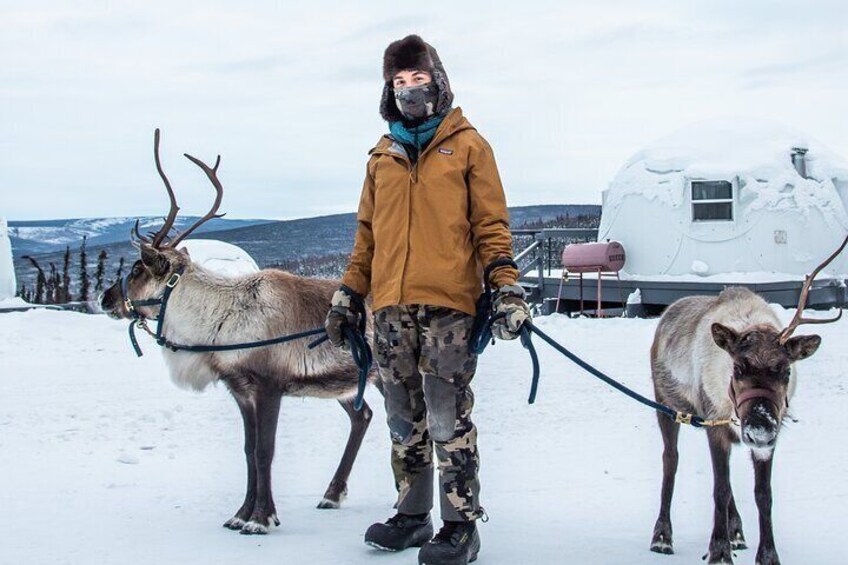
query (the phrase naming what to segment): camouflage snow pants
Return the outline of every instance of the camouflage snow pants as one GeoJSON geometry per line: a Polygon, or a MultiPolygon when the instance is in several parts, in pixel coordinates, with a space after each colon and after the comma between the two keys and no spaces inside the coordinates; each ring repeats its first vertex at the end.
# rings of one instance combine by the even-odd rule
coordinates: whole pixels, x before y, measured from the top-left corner
{"type": "Polygon", "coordinates": [[[433,506],[433,449],[438,461],[441,516],[442,520],[459,521],[477,520],[483,513],[479,501],[477,431],[470,417],[474,398],[470,386],[476,367],[476,355],[468,352],[467,346],[473,322],[473,316],[449,308],[424,305],[387,306],[375,312],[375,355],[384,388],[385,401],[392,442],[391,460],[398,494],[398,511],[407,514],[429,513],[433,506]]]}

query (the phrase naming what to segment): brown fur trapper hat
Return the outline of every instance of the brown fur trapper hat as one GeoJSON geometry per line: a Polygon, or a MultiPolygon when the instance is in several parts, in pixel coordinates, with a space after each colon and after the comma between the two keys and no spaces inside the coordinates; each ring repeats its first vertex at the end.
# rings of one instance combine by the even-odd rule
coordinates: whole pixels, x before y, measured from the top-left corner
{"type": "Polygon", "coordinates": [[[447,75],[436,50],[417,35],[411,35],[390,44],[385,51],[383,62],[383,76],[385,83],[380,104],[380,114],[387,121],[397,121],[403,119],[395,104],[392,82],[393,77],[400,71],[409,70],[423,70],[431,74],[433,81],[439,89],[439,96],[436,108],[436,114],[446,113],[451,107],[454,98],[450,86],[447,75]]]}

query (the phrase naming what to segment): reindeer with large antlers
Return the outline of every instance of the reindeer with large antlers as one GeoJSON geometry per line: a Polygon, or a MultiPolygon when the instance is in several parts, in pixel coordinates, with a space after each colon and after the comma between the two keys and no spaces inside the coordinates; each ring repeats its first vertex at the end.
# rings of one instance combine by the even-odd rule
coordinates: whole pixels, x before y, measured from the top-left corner
{"type": "MultiPolygon", "coordinates": [[[[177,245],[208,220],[217,217],[224,190],[217,174],[221,156],[212,167],[189,155],[184,155],[202,169],[216,190],[216,199],[210,211],[183,232],[170,235],[179,210],[176,197],[159,159],[159,129],[155,130],[154,159],[170,200],[170,210],[160,230],[147,236],[134,229],[140,256],[125,279],[112,285],[101,297],[101,307],[116,318],[156,319],[160,314],[161,305],[140,305],[160,299],[170,285],[163,333],[173,342],[187,344],[233,344],[258,341],[321,327],[332,295],[339,281],[308,279],[273,269],[235,278],[219,276],[192,262],[187,251],[177,245]]],[[[283,396],[315,397],[337,399],[350,418],[351,428],[343,456],[318,508],[337,508],[346,492],[348,477],[373,413],[365,403],[359,412],[352,405],[358,382],[358,370],[347,354],[326,344],[309,349],[307,341],[299,340],[276,346],[241,350],[198,353],[162,348],[172,380],[181,386],[201,391],[211,383],[222,381],[235,398],[243,419],[248,486],[243,504],[223,526],[249,534],[263,534],[279,523],[271,491],[271,471],[280,403],[283,396]]]]}
{"type": "MultiPolygon", "coordinates": [[[[714,476],[714,525],[708,552],[708,564],[732,564],[732,550],[747,548],[742,526],[730,485],[729,464],[731,446],[741,440],[751,449],[755,476],[755,497],[760,519],[760,538],[756,561],[757,565],[779,565],[779,559],[774,543],[771,514],[772,502],[771,475],[776,441],[796,386],[797,374],[794,362],[810,357],[819,347],[821,339],[818,335],[791,336],[798,326],[808,323],[829,323],[839,319],[841,314],[829,319],[805,318],[803,313],[812,283],[817,274],[840,253],[848,242],[847,237],[839,249],[805,279],[795,317],[783,331],[776,315],[762,298],[743,287],[729,287],[717,297],[696,296],[680,299],[667,309],[659,322],[651,351],[651,369],[657,401],[687,413],[696,413],[708,419],[726,420],[732,423],[707,429],[714,476]]],[[[673,554],[670,508],[678,462],[677,444],[680,424],[658,413],[659,426],[664,441],[661,505],[650,550],[660,553],[673,554]]]]}

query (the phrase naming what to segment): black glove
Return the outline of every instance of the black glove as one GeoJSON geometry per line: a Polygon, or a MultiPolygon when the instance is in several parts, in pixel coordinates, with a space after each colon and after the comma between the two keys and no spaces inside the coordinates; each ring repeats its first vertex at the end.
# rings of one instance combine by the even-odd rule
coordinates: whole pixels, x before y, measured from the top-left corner
{"type": "Polygon", "coordinates": [[[330,341],[333,345],[345,350],[349,350],[349,345],[344,335],[343,328],[346,324],[352,329],[356,329],[365,313],[363,308],[364,302],[361,296],[347,286],[342,285],[334,294],[331,300],[331,307],[325,319],[324,326],[330,341]]]}
{"type": "Polygon", "coordinates": [[[520,328],[525,321],[531,319],[530,309],[524,299],[525,295],[524,289],[517,285],[507,285],[498,289],[493,305],[496,316],[491,326],[493,337],[504,340],[511,340],[518,337],[520,328]]]}

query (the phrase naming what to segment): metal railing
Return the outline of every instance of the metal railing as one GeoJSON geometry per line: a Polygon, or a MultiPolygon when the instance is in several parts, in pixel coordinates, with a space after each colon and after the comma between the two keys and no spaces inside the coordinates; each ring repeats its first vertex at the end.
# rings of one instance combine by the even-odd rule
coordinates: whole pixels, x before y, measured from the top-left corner
{"type": "Polygon", "coordinates": [[[544,296],[545,274],[550,276],[553,268],[561,268],[560,261],[562,250],[569,243],[592,241],[597,241],[598,228],[543,228],[539,229],[512,229],[512,235],[519,237],[532,237],[533,241],[516,255],[515,260],[519,267],[519,278],[523,280],[525,287],[529,287],[531,299],[540,300],[544,296]],[[526,279],[525,275],[535,270],[535,276],[531,279],[526,279]]]}
{"type": "MultiPolygon", "coordinates": [[[[542,265],[539,269],[540,274],[544,268],[550,276],[552,268],[561,268],[560,259],[563,247],[570,243],[596,241],[598,236],[598,228],[545,228],[541,229],[512,229],[513,236],[522,237],[532,236],[534,242],[522,250],[515,259],[521,266],[521,260],[532,255],[531,263],[535,268],[538,258],[542,257],[542,265]]],[[[533,268],[525,270],[522,274],[526,273],[533,268]]]]}

